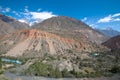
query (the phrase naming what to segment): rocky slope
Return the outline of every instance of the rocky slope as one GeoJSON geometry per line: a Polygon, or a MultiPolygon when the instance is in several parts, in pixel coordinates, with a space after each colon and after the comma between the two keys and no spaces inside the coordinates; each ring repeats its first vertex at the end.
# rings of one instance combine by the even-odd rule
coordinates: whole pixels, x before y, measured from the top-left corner
{"type": "Polygon", "coordinates": [[[27,29],[29,25],[25,23],[22,23],[18,21],[17,20],[7,16],[0,14],[0,35],[1,35],[13,32],[13,31],[23,29],[27,29]]]}
{"type": "Polygon", "coordinates": [[[107,41],[102,44],[104,45],[111,49],[120,49],[120,35],[113,37],[107,41]]]}
{"type": "Polygon", "coordinates": [[[102,48],[102,47],[92,43],[91,42],[87,40],[87,38],[83,36],[83,38],[81,35],[81,39],[77,40],[70,38],[66,38],[59,36],[55,34],[49,33],[44,31],[34,29],[30,30],[21,30],[16,32],[12,34],[9,34],[5,36],[1,39],[0,40],[1,44],[0,42],[0,49],[1,53],[4,53],[9,56],[16,56],[14,57],[26,55],[31,57],[35,57],[42,56],[46,54],[55,55],[59,55],[67,53],[75,52],[79,52],[78,53],[83,51],[86,52],[92,52],[97,51],[102,48]]]}
{"type": "MultiPolygon", "coordinates": [[[[11,23],[12,20],[2,18],[1,21],[5,23],[5,26],[7,23],[9,27],[16,30],[14,31],[13,29],[13,33],[4,35],[5,36],[0,36],[0,56],[2,53],[2,57],[17,59],[19,59],[23,61],[23,65],[16,67],[15,71],[17,71],[21,73],[26,73],[32,75],[44,76],[39,74],[41,74],[45,72],[46,76],[50,77],[49,74],[53,74],[48,72],[52,72],[56,74],[57,73],[53,70],[56,69],[61,74],[63,74],[65,69],[65,71],[67,76],[65,77],[81,77],[81,73],[83,77],[90,76],[105,76],[106,74],[110,75],[112,73],[108,70],[112,70],[114,66],[114,64],[113,64],[116,60],[114,56],[108,51],[108,49],[103,46],[99,44],[108,38],[107,37],[100,33],[94,30],[84,23],[80,21],[71,18],[65,17],[55,17],[44,21],[41,23],[34,25],[35,29],[31,29],[17,28],[9,25],[13,25],[11,23]],[[42,69],[42,72],[38,71],[42,69]]],[[[119,64],[120,60],[117,60],[116,64],[119,64]]]]}
{"type": "Polygon", "coordinates": [[[11,27],[10,26],[9,24],[4,22],[1,20],[0,21],[0,35],[7,34],[15,31],[15,29],[11,27]]]}
{"type": "Polygon", "coordinates": [[[78,35],[83,34],[89,39],[87,40],[89,40],[93,42],[95,42],[99,44],[104,41],[108,39],[108,37],[107,37],[99,32],[98,32],[94,30],[84,23],[78,20],[72,18],[61,16],[57,16],[59,17],[54,17],[46,20],[41,23],[34,25],[35,30],[36,29],[39,29],[52,33],[59,35],[63,37],[78,39],[80,36],[78,35]]]}
{"type": "MultiPolygon", "coordinates": [[[[60,71],[64,71],[65,68],[68,72],[69,71],[67,74],[71,74],[74,77],[76,77],[76,74],[72,73],[72,74],[70,72],[71,71],[79,72],[83,74],[83,76],[86,75],[86,70],[88,70],[88,72],[92,73],[92,72],[96,74],[95,72],[97,72],[99,65],[103,65],[106,70],[106,66],[107,67],[111,65],[111,60],[113,60],[114,59],[108,60],[110,58],[104,55],[108,55],[107,54],[106,52],[105,54],[101,52],[103,51],[103,52],[107,49],[105,47],[95,44],[88,40],[88,38],[81,34],[79,38],[77,40],[73,38],[68,37],[70,38],[62,37],[62,36],[51,33],[48,33],[48,32],[35,29],[30,29],[32,30],[27,29],[29,30],[20,30],[11,34],[6,35],[0,39],[0,53],[2,54],[3,58],[4,56],[9,58],[9,57],[13,58],[12,57],[19,59],[22,59],[24,62],[24,58],[25,59],[29,60],[22,66],[18,66],[18,68],[14,70],[19,73],[26,73],[29,75],[29,73],[33,75],[41,73],[41,74],[45,72],[45,73],[49,71],[43,69],[44,68],[49,69],[51,70],[50,66],[47,67],[45,66],[44,65],[52,65],[53,69],[52,73],[53,71],[54,73],[54,69],[57,68],[60,70],[59,72],[61,73],[60,71]],[[43,70],[42,72],[39,72],[39,70],[41,64],[45,63],[42,68],[43,70]],[[104,65],[103,63],[99,64],[98,63],[97,59],[102,60],[104,60],[104,65]],[[110,63],[110,65],[108,64],[105,63],[110,63]],[[95,55],[96,53],[97,55],[97,56],[95,55]],[[35,69],[37,70],[34,71],[34,70],[35,69]],[[34,66],[32,67],[30,66],[34,66]],[[37,67],[38,65],[39,67],[37,67]],[[33,67],[35,68],[33,69],[33,67]],[[20,69],[20,72],[19,71],[20,69]],[[35,71],[35,74],[34,73],[35,71]]],[[[105,69],[101,69],[99,68],[100,71],[105,69]]],[[[47,73],[46,75],[48,75],[47,73]]],[[[41,76],[40,74],[39,76],[41,76]]]]}

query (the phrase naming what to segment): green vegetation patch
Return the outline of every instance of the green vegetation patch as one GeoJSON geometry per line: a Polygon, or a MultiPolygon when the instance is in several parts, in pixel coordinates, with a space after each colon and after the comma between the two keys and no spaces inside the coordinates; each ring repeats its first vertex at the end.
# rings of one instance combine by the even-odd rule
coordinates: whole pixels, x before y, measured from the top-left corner
{"type": "Polygon", "coordinates": [[[30,65],[28,69],[24,72],[26,75],[32,75],[39,76],[52,77],[58,78],[59,76],[59,78],[63,76],[62,75],[58,68],[53,69],[53,67],[51,65],[45,64],[41,62],[35,62],[34,64],[30,65]]]}

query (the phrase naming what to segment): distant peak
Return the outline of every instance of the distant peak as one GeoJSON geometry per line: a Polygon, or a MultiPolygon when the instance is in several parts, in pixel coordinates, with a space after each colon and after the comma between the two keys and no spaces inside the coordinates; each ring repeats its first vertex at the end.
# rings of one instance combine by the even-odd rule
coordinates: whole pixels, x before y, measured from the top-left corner
{"type": "Polygon", "coordinates": [[[106,28],[102,28],[102,30],[114,30],[110,27],[104,27],[106,28]]]}
{"type": "Polygon", "coordinates": [[[15,19],[5,15],[1,14],[0,13],[0,18],[2,21],[9,22],[15,21],[15,19]]]}

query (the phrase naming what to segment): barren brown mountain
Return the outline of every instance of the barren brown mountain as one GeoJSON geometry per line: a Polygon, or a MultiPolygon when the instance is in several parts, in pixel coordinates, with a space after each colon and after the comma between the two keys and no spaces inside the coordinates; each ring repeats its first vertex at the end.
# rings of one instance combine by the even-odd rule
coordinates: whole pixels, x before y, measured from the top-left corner
{"type": "Polygon", "coordinates": [[[86,35],[85,36],[85,37],[89,38],[87,39],[93,42],[95,42],[99,44],[103,42],[108,39],[108,37],[99,32],[98,32],[94,30],[84,23],[78,20],[72,18],[61,16],[57,16],[59,17],[54,17],[46,20],[38,24],[34,25],[34,28],[39,29],[52,33],[59,35],[63,37],[72,38],[76,39],[80,38],[80,34],[86,35]]]}
{"type": "Polygon", "coordinates": [[[104,45],[111,49],[120,49],[120,35],[113,37],[107,41],[102,44],[104,45]]]}
{"type": "Polygon", "coordinates": [[[15,29],[11,27],[10,26],[9,24],[4,22],[1,20],[0,21],[0,35],[7,34],[15,31],[15,29]]]}
{"type": "MultiPolygon", "coordinates": [[[[81,73],[84,77],[90,75],[91,76],[96,75],[94,76],[105,75],[110,73],[112,72],[107,71],[109,66],[109,70],[112,69],[113,64],[116,59],[115,58],[116,55],[111,55],[111,53],[109,49],[101,45],[100,43],[107,39],[107,37],[100,33],[94,30],[84,23],[80,21],[71,18],[65,17],[53,17],[33,26],[34,29],[24,29],[24,27],[20,30],[10,26],[9,27],[16,30],[12,32],[12,33],[1,36],[0,37],[0,53],[1,57],[17,59],[19,59],[24,62],[26,63],[13,69],[13,71],[15,71],[22,74],[22,73],[41,76],[45,71],[45,76],[49,76],[50,78],[49,74],[53,74],[50,72],[54,72],[56,75],[56,71],[53,70],[58,68],[59,73],[62,74],[65,69],[67,70],[67,74],[66,75],[70,74],[72,78],[73,77],[78,77],[78,74],[75,73],[81,73]],[[43,70],[44,71],[40,72],[39,71],[39,70],[43,70]],[[53,71],[46,70],[49,69],[53,71]],[[45,70],[42,68],[46,68],[45,70]],[[43,65],[48,65],[46,66],[43,65]],[[39,66],[44,66],[42,67],[39,66]]],[[[6,23],[6,19],[1,21],[5,23],[5,26],[8,23],[9,26],[9,18],[6,23]]]]}
{"type": "Polygon", "coordinates": [[[0,35],[6,34],[16,31],[14,30],[27,29],[29,25],[25,23],[22,23],[18,21],[17,20],[7,16],[0,14],[0,35]]]}
{"type": "Polygon", "coordinates": [[[16,32],[12,34],[9,34],[5,36],[0,40],[1,44],[0,43],[1,48],[0,46],[1,53],[3,53],[9,56],[13,56],[17,57],[19,56],[23,56],[27,55],[28,58],[28,56],[31,57],[36,57],[34,56],[38,57],[38,56],[40,57],[46,54],[54,55],[58,55],[74,52],[80,53],[81,52],[90,52],[99,51],[102,47],[97,45],[93,43],[88,40],[87,39],[87,38],[82,35],[81,34],[81,38],[78,40],[74,40],[76,39],[62,37],[55,34],[49,33],[44,31],[33,29],[31,30],[21,30],[16,32]]]}
{"type": "MultiPolygon", "coordinates": [[[[96,43],[99,43],[107,39],[106,36],[102,35],[102,34],[97,32],[84,23],[80,21],[71,18],[65,17],[53,17],[38,24],[33,27],[37,29],[25,29],[19,30],[10,34],[6,35],[0,39],[0,50],[2,55],[3,53],[9,56],[14,56],[18,57],[19,56],[23,56],[27,55],[27,57],[35,57],[42,56],[46,54],[55,55],[59,55],[67,53],[76,53],[89,52],[87,53],[99,51],[103,48],[101,45],[97,45],[96,43]]],[[[13,22],[14,20],[10,18],[7,18],[7,20],[6,17],[2,19],[4,21],[11,24],[11,20],[13,22]]],[[[12,26],[11,28],[13,28],[12,26]]]]}

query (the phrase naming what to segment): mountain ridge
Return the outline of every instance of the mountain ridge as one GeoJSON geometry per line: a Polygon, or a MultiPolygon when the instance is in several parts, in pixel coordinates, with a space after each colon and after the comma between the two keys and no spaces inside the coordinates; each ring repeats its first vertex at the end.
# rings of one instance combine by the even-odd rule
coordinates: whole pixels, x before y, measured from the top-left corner
{"type": "Polygon", "coordinates": [[[119,35],[120,35],[120,32],[116,30],[114,30],[111,28],[107,29],[94,29],[97,30],[99,32],[100,32],[107,36],[112,37],[119,35]]]}
{"type": "Polygon", "coordinates": [[[78,33],[79,34],[82,34],[86,36],[90,40],[93,42],[95,42],[99,44],[107,40],[108,38],[108,37],[99,32],[96,31],[90,27],[86,24],[81,21],[71,18],[62,16],[57,16],[59,17],[48,18],[50,19],[45,20],[42,22],[35,25],[34,26],[33,28],[42,30],[52,33],[59,35],[63,37],[70,37],[68,36],[73,35],[75,39],[76,38],[77,38],[78,33]]]}
{"type": "MultiPolygon", "coordinates": [[[[6,36],[1,37],[0,41],[1,48],[0,46],[1,53],[4,53],[10,56],[10,55],[14,55],[21,56],[25,54],[23,53],[27,53],[31,55],[34,55],[34,54],[31,54],[31,52],[35,53],[35,55],[41,55],[42,52],[42,55],[47,53],[48,54],[57,54],[58,52],[61,54],[66,53],[67,49],[68,50],[76,52],[91,52],[98,51],[104,48],[100,44],[100,43],[107,39],[104,35],[96,31],[91,28],[86,24],[81,21],[72,18],[61,16],[59,16],[57,17],[50,18],[40,23],[35,25],[32,30],[31,28],[26,29],[26,27],[22,26],[22,28],[17,28],[18,30],[13,31],[13,33],[5,35],[6,36]],[[35,49],[37,48],[38,50],[35,49]]],[[[14,19],[11,20],[11,18],[4,16],[1,18],[5,18],[3,17],[7,18],[3,20],[11,23],[11,21],[14,21],[14,19]]],[[[8,24],[7,22],[6,24],[8,24]]],[[[20,27],[19,25],[18,27],[20,27]]]]}
{"type": "Polygon", "coordinates": [[[0,35],[8,34],[17,30],[23,29],[27,29],[29,27],[28,24],[22,23],[13,18],[7,16],[2,14],[0,14],[0,26],[1,30],[0,31],[0,35]]]}
{"type": "Polygon", "coordinates": [[[106,69],[107,71],[110,66],[109,70],[111,70],[115,59],[114,55],[111,54],[109,49],[106,47],[100,44],[100,40],[102,42],[107,39],[105,38],[107,37],[102,34],[94,30],[84,23],[80,21],[66,17],[55,17],[44,21],[41,23],[35,25],[34,28],[30,28],[26,29],[23,26],[23,29],[16,30],[8,34],[0,36],[0,55],[4,58],[16,59],[16,60],[20,59],[24,63],[21,65],[16,67],[13,71],[15,71],[22,74],[26,73],[31,75],[44,76],[42,75],[45,71],[45,76],[50,77],[49,75],[53,73],[55,73],[59,71],[59,73],[63,74],[63,71],[67,72],[66,75],[71,75],[71,77],[81,77],[81,73],[84,77],[87,76],[103,76],[107,74],[109,74],[112,72],[106,72],[106,69]],[[41,72],[39,72],[40,69],[41,71],[44,67],[46,69],[41,72]],[[98,39],[99,43],[96,43],[98,39]],[[39,67],[41,66],[41,63],[43,67],[39,67]],[[43,65],[48,65],[47,67],[43,65]],[[89,74],[92,73],[91,75],[89,74]]]}
{"type": "Polygon", "coordinates": [[[112,50],[117,50],[118,49],[119,51],[120,47],[120,35],[113,37],[106,41],[107,42],[101,43],[105,46],[106,46],[112,50]]]}

